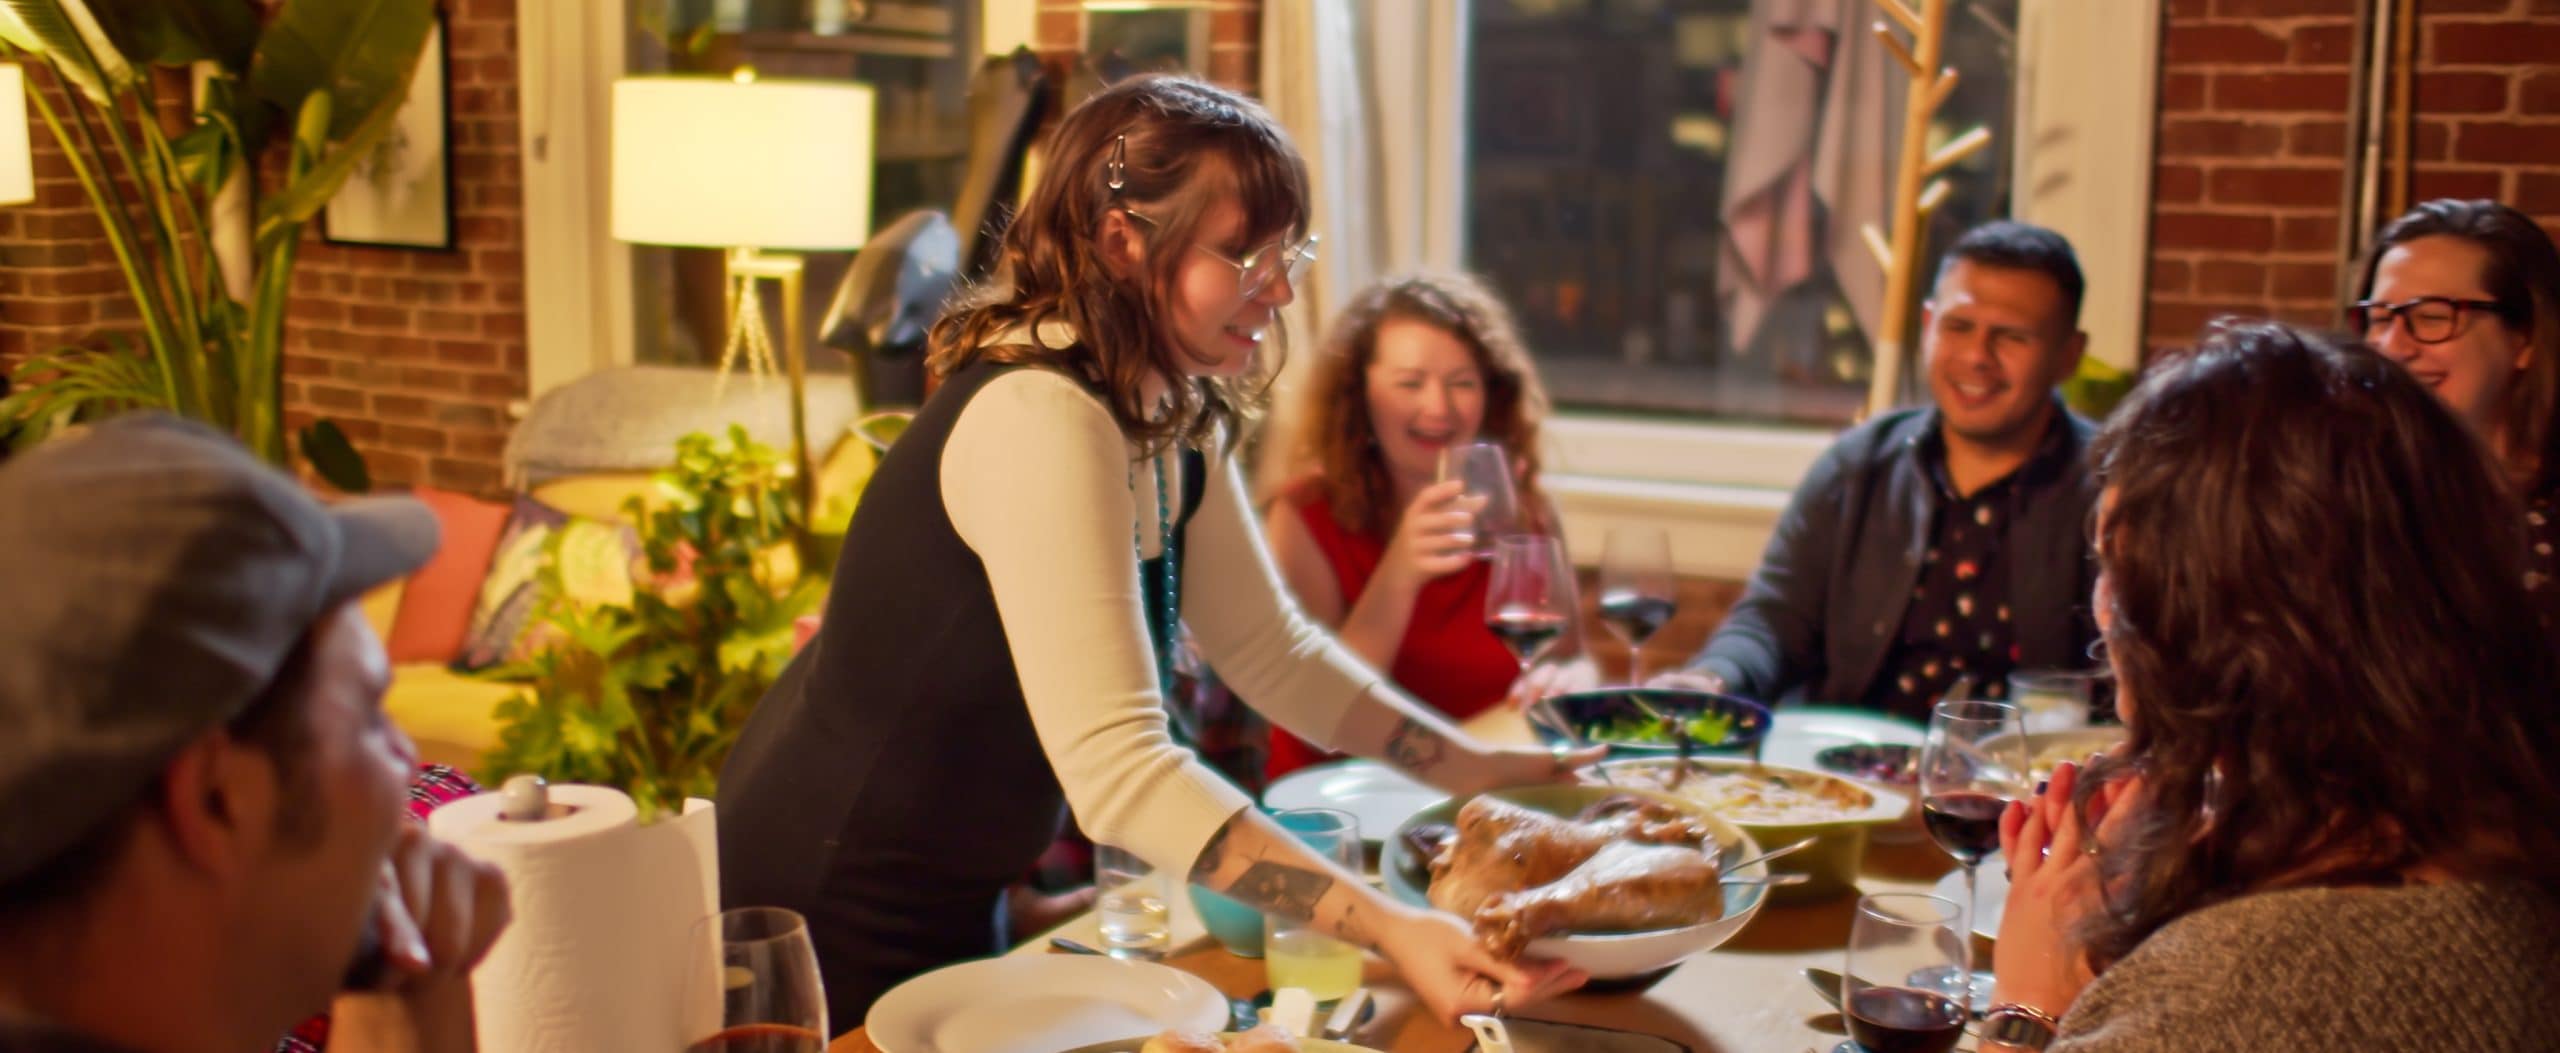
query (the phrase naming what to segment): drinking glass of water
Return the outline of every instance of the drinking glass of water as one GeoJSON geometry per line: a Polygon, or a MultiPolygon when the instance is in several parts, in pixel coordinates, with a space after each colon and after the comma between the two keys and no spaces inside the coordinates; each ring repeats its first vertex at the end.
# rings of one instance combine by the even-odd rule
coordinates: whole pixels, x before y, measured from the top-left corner
{"type": "Polygon", "coordinates": [[[1106,953],[1117,959],[1160,960],[1170,948],[1170,888],[1166,875],[1133,853],[1113,846],[1095,845],[1095,883],[1098,893],[1101,933],[1106,953]]]}
{"type": "MultiPolygon", "coordinates": [[[[1363,954],[1358,946],[1338,940],[1304,922],[1266,914],[1265,960],[1268,981],[1274,992],[1289,986],[1305,989],[1321,1004],[1337,1002],[1361,985],[1363,954]]],[[[1276,812],[1272,819],[1315,851],[1355,876],[1363,871],[1364,850],[1356,817],[1335,809],[1299,809],[1276,812]]]]}
{"type": "Polygon", "coordinates": [[[1480,557],[1490,554],[1495,539],[1520,531],[1522,522],[1511,466],[1503,445],[1491,442],[1477,442],[1459,450],[1444,452],[1443,475],[1452,475],[1463,480],[1465,496],[1481,500],[1484,504],[1476,514],[1474,552],[1480,557]]]}

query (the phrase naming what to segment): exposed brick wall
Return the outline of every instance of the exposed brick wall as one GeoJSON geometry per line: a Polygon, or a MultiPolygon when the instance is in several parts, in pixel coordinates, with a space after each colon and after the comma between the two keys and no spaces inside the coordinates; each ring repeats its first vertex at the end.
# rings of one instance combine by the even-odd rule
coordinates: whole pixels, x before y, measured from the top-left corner
{"type": "MultiPolygon", "coordinates": [[[[2170,0],[2162,55],[2147,337],[2153,349],[2187,344],[2210,318],[2223,313],[2261,314],[2313,324],[2335,320],[2340,211],[2354,28],[2341,0],[2170,0]]],[[[2445,196],[2496,198],[2523,208],[2560,233],[2560,16],[2560,0],[2419,0],[2410,201],[2445,196]]]]}
{"type": "MultiPolygon", "coordinates": [[[[32,203],[0,208],[0,369],[12,368],[30,354],[73,346],[101,346],[103,333],[134,330],[139,316],[113,252],[66,155],[30,102],[27,117],[36,194],[32,203]]],[[[67,101],[48,70],[26,61],[29,92],[40,93],[56,114],[68,117],[67,101]]]]}
{"type": "Polygon", "coordinates": [[[446,0],[455,246],[449,253],[330,245],[311,232],[297,268],[288,330],[287,399],[289,424],[297,428],[313,414],[328,415],[348,431],[380,483],[429,485],[488,494],[501,488],[500,457],[509,427],[508,405],[528,393],[521,166],[517,115],[516,0],[446,0]]]}
{"type": "MultiPolygon", "coordinates": [[[[1216,0],[1210,7],[1210,44],[1209,69],[1200,72],[1221,85],[1247,91],[1259,90],[1258,47],[1262,8],[1262,0],[1216,0]]],[[[1033,47],[1055,68],[1074,60],[1082,52],[1085,13],[1081,0],[1040,0],[1033,47]]]]}
{"type": "MultiPolygon", "coordinates": [[[[308,229],[288,311],[285,371],[288,427],[298,429],[318,413],[339,421],[365,455],[379,485],[433,485],[485,494],[498,490],[508,405],[527,393],[520,164],[516,110],[515,0],[446,0],[456,249],[434,252],[331,245],[320,239],[320,222],[308,229]]],[[[0,209],[0,366],[11,365],[33,350],[96,342],[104,331],[132,328],[133,308],[123,277],[57,143],[39,124],[32,131],[39,194],[34,204],[0,209]]],[[[50,77],[38,71],[29,83],[49,92],[50,77]]]]}

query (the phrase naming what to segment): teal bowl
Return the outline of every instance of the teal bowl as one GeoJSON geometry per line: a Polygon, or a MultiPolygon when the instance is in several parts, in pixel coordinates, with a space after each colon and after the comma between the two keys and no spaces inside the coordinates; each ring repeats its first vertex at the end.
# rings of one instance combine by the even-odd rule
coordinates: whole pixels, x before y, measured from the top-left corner
{"type": "Polygon", "coordinates": [[[1243,958],[1259,958],[1263,956],[1265,934],[1264,917],[1260,912],[1242,903],[1195,885],[1189,885],[1188,890],[1194,906],[1210,934],[1231,953],[1243,958]]]}

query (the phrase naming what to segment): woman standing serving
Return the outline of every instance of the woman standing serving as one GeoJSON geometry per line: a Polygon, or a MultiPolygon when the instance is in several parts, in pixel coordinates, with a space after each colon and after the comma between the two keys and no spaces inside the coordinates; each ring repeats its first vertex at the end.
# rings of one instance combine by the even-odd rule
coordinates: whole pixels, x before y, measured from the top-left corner
{"type": "Polygon", "coordinates": [[[1566,777],[1571,757],[1484,748],[1383,683],[1284,601],[1230,455],[1231,430],[1253,396],[1258,352],[1308,250],[1303,161],[1257,103],[1193,80],[1152,75],[1120,82],[1069,113],[1051,140],[1044,175],[1006,234],[1000,282],[936,324],[931,363],[946,379],[877,470],[849,532],[820,633],[759,705],[722,776],[719,823],[725,900],[793,908],[808,917],[836,1023],[851,1027],[886,988],[929,969],[1002,950],[1001,895],[1059,831],[1065,805],[1088,835],[1269,912],[1301,918],[1385,956],[1438,1014],[1528,1000],[1579,980],[1556,967],[1523,968],[1491,959],[1456,919],[1396,904],[1307,851],[1168,736],[1161,700],[1175,622],[1187,623],[1209,660],[1275,721],[1321,743],[1384,759],[1454,793],[1566,777]]]}

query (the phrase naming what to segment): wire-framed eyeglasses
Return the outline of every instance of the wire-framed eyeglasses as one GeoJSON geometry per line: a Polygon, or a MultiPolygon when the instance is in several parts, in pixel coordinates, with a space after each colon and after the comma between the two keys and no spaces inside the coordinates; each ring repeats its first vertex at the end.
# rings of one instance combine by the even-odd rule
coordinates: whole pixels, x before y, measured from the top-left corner
{"type": "MultiPolygon", "coordinates": [[[[1311,233],[1300,239],[1279,238],[1247,252],[1240,258],[1228,256],[1206,245],[1195,243],[1193,247],[1200,252],[1236,268],[1238,275],[1238,298],[1252,299],[1271,287],[1273,283],[1284,278],[1293,284],[1299,280],[1307,263],[1317,258],[1318,236],[1311,233]]],[[[1160,227],[1159,222],[1127,206],[1120,206],[1121,212],[1152,227],[1160,227]]]]}
{"type": "Polygon", "coordinates": [[[2457,338],[2467,331],[2474,316],[2481,311],[2497,312],[2502,306],[2498,301],[2434,296],[2425,296],[2395,303],[2368,300],[2350,304],[2344,312],[2346,325],[2368,343],[2378,343],[2386,337],[2395,323],[2403,327],[2410,338],[2421,344],[2438,344],[2457,338]]]}

